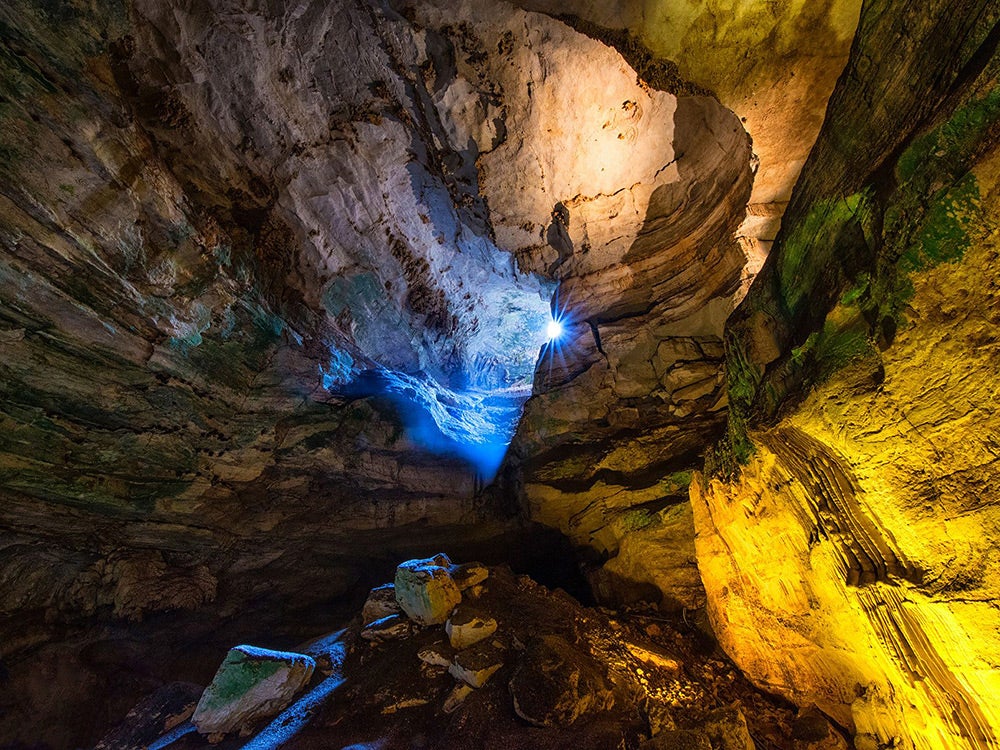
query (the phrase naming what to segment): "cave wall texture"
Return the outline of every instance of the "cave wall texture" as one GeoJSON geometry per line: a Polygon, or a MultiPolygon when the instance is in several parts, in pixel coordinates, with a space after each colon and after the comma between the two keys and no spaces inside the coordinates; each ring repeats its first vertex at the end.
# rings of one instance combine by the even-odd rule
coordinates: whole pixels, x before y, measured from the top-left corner
{"type": "Polygon", "coordinates": [[[706,609],[722,646],[757,685],[824,712],[858,734],[857,746],[996,748],[998,679],[997,442],[997,54],[999,4],[984,0],[767,2],[759,0],[325,2],[141,0],[101,3],[14,0],[0,7],[0,649],[4,669],[0,737],[73,746],[122,713],[156,675],[137,678],[95,712],[91,694],[113,694],[107,675],[180,622],[188,639],[240,615],[286,617],[355,590],[373,565],[437,546],[478,548],[514,532],[517,513],[565,533],[587,561],[594,590],[611,603],[652,596],[666,609],[706,609]],[[471,457],[504,439],[531,388],[498,481],[489,489],[471,457]],[[552,293],[567,334],[539,352],[552,293]]]}
{"type": "Polygon", "coordinates": [[[657,196],[657,222],[649,221],[611,287],[584,276],[585,292],[572,296],[575,279],[565,277],[560,290],[570,311],[592,328],[572,329],[576,337],[562,356],[543,358],[536,384],[508,457],[515,470],[510,481],[530,516],[557,528],[590,553],[592,586],[606,599],[625,602],[637,597],[661,596],[664,608],[703,607],[704,595],[695,561],[691,508],[686,498],[692,470],[701,467],[703,450],[726,428],[722,335],[724,323],[769,250],[799,172],[819,131],[828,99],[847,58],[861,3],[854,0],[811,3],[703,2],[592,3],[531,0],[520,4],[557,15],[569,24],[616,47],[645,81],[677,93],[677,120],[697,118],[695,137],[678,130],[674,145],[681,177],[697,183],[657,196]],[[742,168],[743,154],[720,138],[725,115],[708,116],[706,91],[738,119],[752,139],[752,186],[742,168]],[[664,246],[669,284],[658,280],[656,266],[638,262],[650,246],[664,246]],[[725,169],[713,168],[706,149],[729,151],[725,169]],[[578,300],[592,289],[601,289],[599,311],[578,300]],[[717,144],[703,143],[705,127],[717,134],[717,144]],[[692,260],[707,256],[708,272],[692,260]],[[653,286],[639,292],[637,277],[653,286]]]}
{"type": "Polygon", "coordinates": [[[696,477],[692,489],[698,556],[713,626],[726,650],[753,680],[802,704],[814,703],[856,733],[856,746],[996,748],[999,720],[994,699],[1000,676],[997,553],[997,316],[998,42],[1000,5],[989,2],[903,4],[866,2],[848,65],[829,104],[825,123],[795,191],[774,250],[726,331],[730,414],[729,435],[708,463],[715,477],[696,477]]]}

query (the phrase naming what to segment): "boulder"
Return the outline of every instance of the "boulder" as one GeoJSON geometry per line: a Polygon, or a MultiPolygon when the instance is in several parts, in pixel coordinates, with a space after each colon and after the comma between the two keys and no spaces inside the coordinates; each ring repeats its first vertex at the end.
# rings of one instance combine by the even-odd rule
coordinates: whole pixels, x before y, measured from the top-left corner
{"type": "Polygon", "coordinates": [[[460,591],[464,592],[465,590],[483,583],[489,577],[489,571],[487,567],[477,562],[471,562],[453,566],[451,570],[452,577],[460,591]]]}
{"type": "Polygon", "coordinates": [[[737,702],[732,705],[717,709],[707,716],[703,727],[705,734],[710,738],[713,750],[755,750],[755,745],[750,735],[746,720],[737,702]]]}
{"type": "Polygon", "coordinates": [[[502,667],[503,663],[502,651],[491,644],[483,642],[457,653],[449,669],[449,673],[455,678],[474,688],[482,687],[494,673],[502,667]]]}
{"type": "Polygon", "coordinates": [[[391,614],[367,625],[360,633],[360,638],[376,643],[405,638],[411,635],[413,630],[412,622],[401,614],[391,614]]]}
{"type": "Polygon", "coordinates": [[[467,605],[459,605],[448,620],[445,627],[451,646],[458,650],[463,650],[493,635],[497,629],[497,624],[496,620],[467,605]]]}
{"type": "Polygon", "coordinates": [[[394,614],[400,614],[402,610],[396,600],[394,584],[388,583],[371,590],[362,610],[362,623],[366,626],[375,621],[394,614]]]}
{"type": "Polygon", "coordinates": [[[529,643],[522,659],[511,679],[509,686],[517,714],[530,723],[540,727],[569,726],[581,716],[609,709],[615,704],[612,692],[597,662],[559,636],[549,635],[536,638],[529,643]]]}
{"type": "Polygon", "coordinates": [[[429,559],[419,559],[407,561],[397,567],[395,579],[395,598],[405,614],[420,625],[431,625],[444,623],[461,600],[462,596],[450,573],[451,562],[445,555],[441,554],[429,559]]]}
{"type": "Polygon", "coordinates": [[[201,697],[191,721],[202,735],[220,735],[235,731],[246,732],[261,720],[272,717],[289,705],[294,697],[309,681],[315,668],[315,660],[303,654],[275,651],[243,645],[231,649],[201,697]]]}

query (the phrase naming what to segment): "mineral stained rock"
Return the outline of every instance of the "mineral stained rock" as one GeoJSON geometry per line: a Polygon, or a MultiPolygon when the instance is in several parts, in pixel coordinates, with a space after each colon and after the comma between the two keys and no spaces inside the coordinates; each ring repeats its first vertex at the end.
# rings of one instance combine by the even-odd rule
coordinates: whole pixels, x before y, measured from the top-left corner
{"type": "Polygon", "coordinates": [[[292,699],[309,682],[316,664],[311,657],[301,654],[268,650],[244,645],[231,649],[199,701],[191,721],[202,735],[218,735],[234,732],[247,732],[264,719],[274,716],[291,703],[292,699]]]}
{"type": "Polygon", "coordinates": [[[1000,578],[996,548],[1000,517],[990,491],[1000,470],[994,436],[997,431],[998,191],[1000,176],[997,31],[1000,9],[993,2],[960,2],[943,13],[902,3],[865,7],[848,67],[831,99],[826,121],[794,194],[772,255],[727,327],[730,418],[728,439],[712,457],[713,477],[697,477],[691,486],[697,553],[714,630],[726,651],[757,684],[822,712],[854,731],[857,748],[993,747],[1000,730],[1000,714],[990,697],[1000,689],[1000,635],[995,627],[1000,578]],[[866,95],[879,90],[879,106],[869,108],[866,95]]]}
{"type": "Polygon", "coordinates": [[[397,567],[394,585],[396,601],[408,617],[420,625],[444,624],[462,599],[462,595],[450,574],[450,562],[441,554],[434,558],[406,561],[397,567]]]}

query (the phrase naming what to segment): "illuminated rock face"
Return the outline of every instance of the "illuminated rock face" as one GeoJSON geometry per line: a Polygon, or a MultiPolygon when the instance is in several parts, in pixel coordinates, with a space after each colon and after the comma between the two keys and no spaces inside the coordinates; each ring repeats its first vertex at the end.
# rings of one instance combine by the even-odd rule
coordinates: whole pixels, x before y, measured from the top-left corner
{"type": "Polygon", "coordinates": [[[807,3],[775,3],[764,0],[650,0],[640,3],[623,0],[517,0],[522,7],[559,15],[578,27],[618,46],[642,75],[658,82],[665,79],[707,89],[738,116],[752,138],[759,165],[744,222],[737,233],[750,262],[745,277],[750,280],[772,245],[794,185],[819,132],[829,97],[846,60],[857,24],[861,0],[823,0],[807,3]],[[671,63],[660,71],[646,49],[658,60],[671,63]],[[639,43],[625,40],[623,31],[639,43]]]}
{"type": "MultiPolygon", "coordinates": [[[[699,463],[701,450],[723,430],[725,415],[721,337],[724,320],[738,299],[744,256],[735,238],[748,199],[752,178],[750,142],[736,117],[709,97],[679,93],[673,100],[672,148],[652,164],[652,182],[605,188],[608,192],[560,202],[566,209],[564,232],[571,253],[553,261],[544,248],[514,248],[521,261],[548,268],[560,280],[559,297],[565,316],[565,336],[543,351],[536,373],[534,396],[527,402],[509,459],[519,469],[516,486],[531,517],[560,529],[576,543],[607,557],[617,555],[623,534],[641,529],[646,533],[681,528],[672,508],[684,505],[689,470],[699,463]]],[[[688,519],[686,533],[671,537],[672,556],[687,562],[673,567],[676,577],[664,576],[665,565],[635,583],[654,583],[678,606],[698,607],[700,600],[688,519]]],[[[631,135],[640,145],[644,134],[640,120],[631,135]]],[[[654,105],[640,94],[631,94],[647,109],[654,105]]],[[[557,149],[549,157],[558,168],[557,149]]]]}
{"type": "MultiPolygon", "coordinates": [[[[533,81],[528,110],[507,115],[510,132],[544,134],[528,152],[510,137],[479,160],[482,189],[487,192],[499,244],[513,251],[521,266],[554,275],[568,319],[566,337],[544,355],[511,455],[515,485],[530,516],[559,529],[600,556],[622,556],[596,575],[595,587],[616,598],[628,598],[651,586],[670,608],[701,604],[685,489],[689,471],[724,424],[721,333],[724,320],[771,245],[793,185],[818,132],[829,94],[846,59],[861,3],[847,0],[807,4],[670,2],[637,4],[524,0],[522,7],[558,14],[575,27],[616,47],[648,82],[677,96],[636,88],[626,78],[591,74],[591,85],[565,102],[577,71],[551,55],[529,66],[491,58],[482,64],[492,80],[508,80],[515,69],[545,70],[545,80],[533,81]],[[665,550],[660,556],[636,554],[656,546],[665,550]],[[700,97],[701,86],[719,98],[700,97]],[[753,137],[753,158],[743,128],[753,137]],[[622,28],[643,43],[629,41],[622,28]],[[759,57],[747,50],[774,52],[759,57]]],[[[609,52],[595,44],[587,59],[600,59],[609,52]]],[[[530,59],[537,57],[529,45],[521,54],[530,59]]]]}
{"type": "Polygon", "coordinates": [[[831,102],[826,123],[792,200],[774,253],[727,327],[730,414],[729,437],[708,463],[718,476],[691,484],[697,551],[713,626],[726,651],[754,681],[803,705],[812,703],[857,733],[856,746],[996,748],[1000,719],[992,697],[1000,686],[1000,635],[995,627],[1000,576],[995,546],[1000,520],[991,492],[1000,468],[994,439],[997,429],[998,202],[997,97],[996,7],[970,1],[939,15],[903,5],[863,13],[852,60],[831,102]],[[880,91],[876,109],[864,105],[865,91],[880,91]],[[963,39],[962,45],[941,47],[940,39],[963,39]],[[891,44],[905,29],[909,44],[891,44]]]}

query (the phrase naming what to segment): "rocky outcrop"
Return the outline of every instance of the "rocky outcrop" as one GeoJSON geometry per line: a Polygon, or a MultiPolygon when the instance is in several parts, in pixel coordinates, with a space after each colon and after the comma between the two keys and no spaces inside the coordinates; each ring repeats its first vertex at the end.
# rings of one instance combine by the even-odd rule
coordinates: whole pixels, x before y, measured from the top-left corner
{"type": "Polygon", "coordinates": [[[856,733],[855,746],[995,748],[1000,720],[987,696],[995,692],[999,647],[994,627],[998,589],[993,541],[999,519],[985,489],[998,473],[994,423],[997,236],[997,44],[1000,7],[987,1],[950,4],[947,13],[900,4],[865,8],[850,63],[834,94],[823,130],[794,194],[774,252],[727,328],[731,436],[709,463],[715,478],[697,478],[692,487],[698,555],[714,629],[726,650],[753,680],[804,705],[812,704],[856,733]]]}
{"type": "MultiPolygon", "coordinates": [[[[509,233],[516,257],[533,268],[547,270],[560,281],[556,311],[564,318],[565,336],[544,348],[536,373],[534,396],[528,401],[509,455],[514,488],[531,517],[561,530],[575,543],[605,557],[616,555],[622,527],[634,513],[654,513],[683,499],[685,477],[708,441],[723,428],[725,402],[722,384],[721,326],[735,301],[745,260],[734,237],[745,208],[752,180],[750,143],[738,120],[711,97],[651,90],[645,81],[630,79],[623,91],[631,124],[609,114],[601,128],[620,133],[633,150],[627,164],[644,168],[613,184],[606,182],[618,172],[601,159],[617,160],[615,138],[602,147],[607,134],[595,135],[594,186],[565,185],[554,225],[562,231],[567,252],[555,259],[526,246],[528,235],[509,233]],[[651,138],[670,141],[670,152],[650,151],[644,142],[651,138]]],[[[574,144],[555,142],[552,151],[539,154],[541,169],[559,183],[563,152],[574,144]]],[[[528,167],[507,160],[515,178],[535,183],[528,167]]],[[[680,574],[679,588],[697,587],[696,577],[680,574]]],[[[514,216],[529,215],[525,206],[511,205],[514,216]]]]}
{"type": "MultiPolygon", "coordinates": [[[[536,396],[529,401],[511,455],[518,469],[513,481],[532,516],[561,530],[600,561],[615,557],[632,536],[633,517],[647,513],[674,528],[679,510],[659,511],[685,503],[684,471],[699,466],[703,449],[723,429],[726,400],[720,370],[722,323],[768,254],[798,175],[819,131],[829,95],[846,60],[861,2],[836,0],[803,6],[756,3],[723,6],[706,2],[606,3],[520,0],[522,7],[556,14],[576,29],[617,49],[645,87],[676,95],[671,155],[677,160],[656,172],[656,187],[637,235],[632,212],[616,204],[624,198],[644,200],[646,185],[620,184],[615,191],[564,187],[571,199],[555,203],[542,193],[553,183],[559,186],[565,160],[523,166],[521,180],[541,187],[506,196],[502,204],[523,213],[531,201],[553,205],[547,258],[524,248],[532,223],[507,234],[519,255],[554,270],[569,320],[584,324],[570,330],[564,345],[546,350],[536,376],[536,396]],[[753,139],[753,157],[741,139],[744,127],[753,139]],[[688,272],[698,277],[698,292],[683,279],[688,272]],[[624,256],[615,253],[623,241],[634,245],[624,256]],[[750,193],[748,168],[755,172],[750,193]],[[533,169],[547,176],[540,183],[533,169]]],[[[655,585],[668,606],[697,607],[701,602],[700,583],[691,564],[662,566],[655,572],[624,559],[596,573],[601,591],[620,600],[634,596],[638,586],[655,585]]],[[[629,145],[629,164],[642,160],[647,134],[642,121],[652,108],[645,98],[630,95],[622,110],[601,125],[629,145]]],[[[690,530],[667,540],[671,560],[693,556],[690,530]]],[[[617,173],[592,155],[582,175],[602,170],[594,185],[617,173]]],[[[596,136],[585,144],[611,157],[616,149],[596,136]]],[[[505,163],[505,174],[519,167],[516,158],[505,163]]],[[[537,117],[526,122],[529,129],[545,120],[537,117]]]]}

